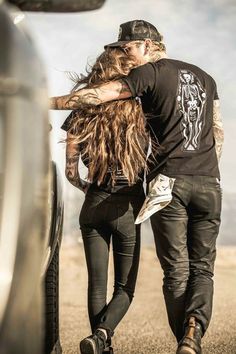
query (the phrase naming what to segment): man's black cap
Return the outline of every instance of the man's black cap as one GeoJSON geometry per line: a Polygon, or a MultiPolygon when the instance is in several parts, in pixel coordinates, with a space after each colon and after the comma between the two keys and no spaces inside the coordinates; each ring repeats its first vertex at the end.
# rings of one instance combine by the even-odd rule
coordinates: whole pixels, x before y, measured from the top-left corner
{"type": "Polygon", "coordinates": [[[162,37],[156,28],[150,23],[146,21],[142,20],[134,20],[121,24],[119,30],[118,41],[104,46],[105,50],[108,47],[118,47],[123,45],[131,41],[142,40],[146,39],[146,38],[159,42],[161,41],[162,37]]]}

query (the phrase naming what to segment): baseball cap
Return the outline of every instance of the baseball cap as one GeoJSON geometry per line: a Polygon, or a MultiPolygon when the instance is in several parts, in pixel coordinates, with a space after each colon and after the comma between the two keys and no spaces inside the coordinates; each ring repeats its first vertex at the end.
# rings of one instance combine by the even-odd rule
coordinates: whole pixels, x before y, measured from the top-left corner
{"type": "Polygon", "coordinates": [[[118,47],[123,45],[131,41],[142,40],[148,38],[154,41],[160,42],[162,38],[162,37],[158,31],[155,26],[148,22],[143,20],[134,20],[122,24],[120,25],[119,30],[118,41],[113,43],[108,44],[104,46],[105,50],[108,47],[118,47]]]}

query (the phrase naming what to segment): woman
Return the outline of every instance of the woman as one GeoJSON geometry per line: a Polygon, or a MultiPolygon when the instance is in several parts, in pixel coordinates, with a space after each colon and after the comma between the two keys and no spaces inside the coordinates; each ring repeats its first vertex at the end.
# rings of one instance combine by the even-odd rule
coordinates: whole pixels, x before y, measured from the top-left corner
{"type": "MultiPolygon", "coordinates": [[[[72,184],[86,192],[85,200],[80,215],[80,225],[84,244],[88,273],[88,309],[92,335],[82,340],[80,346],[81,354],[101,354],[107,352],[113,353],[111,346],[111,340],[114,330],[128,310],[133,297],[138,269],[140,249],[140,226],[136,226],[134,222],[144,200],[143,181],[144,170],[146,165],[146,147],[148,143],[148,135],[145,128],[144,116],[139,102],[134,99],[111,102],[97,106],[82,106],[80,110],[73,111],[61,127],[67,131],[66,164],[66,176],[72,184]],[[110,241],[113,243],[113,251],[115,274],[113,296],[107,304],[107,277],[110,241]],[[88,169],[88,180],[92,183],[87,183],[79,177],[78,164],[80,154],[88,169]]],[[[128,74],[132,67],[136,65],[135,60],[126,54],[122,48],[107,49],[97,60],[87,77],[79,80],[73,90],[77,90],[80,86],[93,87],[109,80],[119,78],[128,74]]]]}

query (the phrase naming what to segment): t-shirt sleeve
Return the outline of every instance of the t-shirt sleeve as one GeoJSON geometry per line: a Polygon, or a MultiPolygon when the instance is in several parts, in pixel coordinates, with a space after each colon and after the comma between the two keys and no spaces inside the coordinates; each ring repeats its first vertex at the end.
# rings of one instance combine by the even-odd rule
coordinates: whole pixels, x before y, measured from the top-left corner
{"type": "Polygon", "coordinates": [[[64,122],[61,127],[61,129],[65,130],[67,133],[69,130],[72,126],[73,119],[74,115],[73,114],[74,112],[72,111],[69,115],[64,122]]]}
{"type": "Polygon", "coordinates": [[[151,62],[146,64],[131,70],[131,71],[128,76],[127,76],[121,79],[128,85],[133,97],[140,96],[144,93],[146,93],[153,90],[154,86],[156,82],[156,77],[155,70],[151,62]]]}
{"type": "Polygon", "coordinates": [[[214,93],[214,100],[219,100],[219,94],[218,96],[217,86],[215,80],[213,79],[214,93]]]}

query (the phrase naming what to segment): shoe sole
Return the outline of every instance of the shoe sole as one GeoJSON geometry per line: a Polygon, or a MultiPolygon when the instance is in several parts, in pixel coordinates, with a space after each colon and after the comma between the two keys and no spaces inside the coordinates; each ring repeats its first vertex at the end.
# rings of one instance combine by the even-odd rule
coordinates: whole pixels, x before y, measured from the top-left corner
{"type": "Polygon", "coordinates": [[[176,354],[197,354],[195,350],[190,348],[190,347],[185,346],[181,346],[177,351],[176,354]]]}
{"type": "Polygon", "coordinates": [[[114,354],[113,348],[111,347],[106,349],[105,349],[102,354],[114,354]]]}
{"type": "Polygon", "coordinates": [[[80,342],[80,348],[81,354],[98,354],[98,350],[97,352],[96,347],[94,341],[88,338],[85,339],[80,342]]]}

